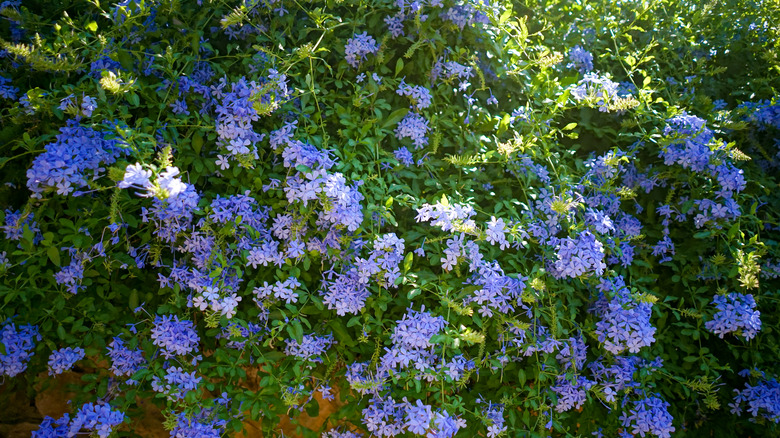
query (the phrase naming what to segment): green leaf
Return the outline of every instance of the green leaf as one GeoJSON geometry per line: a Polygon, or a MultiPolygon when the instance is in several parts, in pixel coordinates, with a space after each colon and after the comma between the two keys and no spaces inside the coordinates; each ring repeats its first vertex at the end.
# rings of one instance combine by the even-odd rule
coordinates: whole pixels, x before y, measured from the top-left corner
{"type": "Polygon", "coordinates": [[[342,324],[341,320],[331,320],[328,325],[332,328],[335,337],[337,341],[348,346],[352,347],[356,345],[356,343],[349,334],[346,329],[342,324]]]}
{"type": "Polygon", "coordinates": [[[507,8],[502,14],[499,19],[499,24],[504,24],[511,16],[513,11],[512,8],[507,8]]]}
{"type": "Polygon", "coordinates": [[[565,131],[568,131],[574,129],[577,125],[578,124],[573,122],[568,124],[561,130],[565,131]]]}
{"type": "Polygon", "coordinates": [[[131,92],[126,94],[126,98],[128,102],[129,103],[133,106],[137,107],[140,103],[140,99],[138,95],[133,92],[131,92]]]}
{"type": "Polygon", "coordinates": [[[96,32],[98,28],[98,26],[96,22],[94,20],[86,25],[86,29],[92,31],[92,32],[96,32]]]}
{"type": "Polygon", "coordinates": [[[404,273],[408,272],[412,265],[414,252],[408,252],[404,259],[404,273]]]}
{"type": "Polygon", "coordinates": [[[397,63],[396,61],[395,72],[394,77],[397,77],[399,73],[403,70],[404,66],[404,62],[402,58],[398,58],[397,63]]]}
{"type": "Polygon", "coordinates": [[[202,135],[198,132],[195,132],[192,138],[192,147],[196,154],[200,155],[203,143],[203,139],[202,135]]]}
{"type": "Polygon", "coordinates": [[[138,306],[139,297],[138,296],[138,291],[135,289],[133,289],[130,295],[129,300],[129,307],[131,310],[135,310],[138,306]]]}
{"type": "Polygon", "coordinates": [[[319,414],[319,405],[316,399],[312,398],[306,406],[305,410],[308,415],[313,418],[317,417],[319,414]]]}
{"type": "Polygon", "coordinates": [[[408,108],[403,108],[395,111],[390,114],[386,119],[382,126],[383,129],[386,129],[396,124],[401,120],[408,114],[409,110],[408,108]]]}
{"type": "Polygon", "coordinates": [[[47,255],[50,261],[56,266],[61,266],[61,262],[58,249],[54,246],[50,246],[47,250],[47,255]]]}

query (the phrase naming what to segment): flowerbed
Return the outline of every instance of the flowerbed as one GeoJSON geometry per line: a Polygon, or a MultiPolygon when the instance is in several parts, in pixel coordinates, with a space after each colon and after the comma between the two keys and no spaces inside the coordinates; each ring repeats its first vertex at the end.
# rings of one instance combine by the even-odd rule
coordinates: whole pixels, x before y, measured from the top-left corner
{"type": "Polygon", "coordinates": [[[133,436],[141,399],[155,402],[172,437],[236,436],[247,420],[262,421],[263,436],[279,433],[281,416],[317,415],[320,401],[339,395],[338,409],[319,430],[297,427],[299,436],[677,436],[766,436],[777,431],[780,413],[778,325],[780,124],[777,9],[765,2],[625,2],[319,1],[29,1],[0,2],[0,149],[0,230],[0,374],[4,391],[28,391],[70,369],[84,373],[67,414],[45,418],[32,436],[133,436]],[[247,370],[259,377],[258,390],[250,389],[247,370]]]}

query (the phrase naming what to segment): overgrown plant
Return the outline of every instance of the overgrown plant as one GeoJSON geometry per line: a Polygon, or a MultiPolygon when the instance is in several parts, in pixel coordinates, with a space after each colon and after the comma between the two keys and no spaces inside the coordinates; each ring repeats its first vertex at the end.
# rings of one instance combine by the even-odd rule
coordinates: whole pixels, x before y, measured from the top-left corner
{"type": "Polygon", "coordinates": [[[338,411],[318,431],[298,426],[299,436],[658,436],[765,435],[777,432],[780,410],[778,323],[780,124],[778,51],[780,11],[767,2],[589,1],[486,2],[467,0],[295,0],[5,1],[0,4],[0,179],[0,334],[1,391],[30,391],[72,369],[82,376],[68,414],[45,418],[33,436],[132,436],[142,400],[151,400],[165,414],[165,426],[174,437],[234,436],[248,420],[261,420],[264,435],[280,434],[279,418],[319,413],[318,400],[337,398],[338,411]]]}

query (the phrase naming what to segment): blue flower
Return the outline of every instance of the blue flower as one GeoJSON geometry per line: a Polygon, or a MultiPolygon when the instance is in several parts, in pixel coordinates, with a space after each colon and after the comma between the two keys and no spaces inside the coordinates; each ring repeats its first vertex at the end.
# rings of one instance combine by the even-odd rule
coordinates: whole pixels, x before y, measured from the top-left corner
{"type": "Polygon", "coordinates": [[[85,352],[82,348],[76,347],[77,348],[68,347],[51,352],[48,363],[49,375],[57,375],[71,369],[76,362],[84,358],[85,352]]]}
{"type": "Polygon", "coordinates": [[[348,39],[345,47],[345,59],[352,67],[356,68],[365,60],[367,55],[375,53],[380,49],[375,39],[367,34],[367,32],[363,32],[362,34],[356,34],[351,38],[348,39]]]}
{"type": "Polygon", "coordinates": [[[673,418],[668,411],[669,403],[662,399],[657,395],[634,401],[629,404],[629,408],[622,413],[621,417],[622,425],[634,435],[640,434],[642,437],[647,433],[651,433],[659,438],[670,438],[675,429],[672,424],[673,418]]]}
{"type": "Polygon", "coordinates": [[[712,320],[705,322],[705,328],[716,334],[722,339],[726,333],[734,333],[742,336],[747,340],[751,340],[761,328],[760,312],[756,309],[756,302],[752,294],[742,294],[734,292],[727,295],[716,295],[713,299],[713,303],[717,309],[712,320]]]}
{"type": "Polygon", "coordinates": [[[578,45],[577,45],[569,51],[568,57],[572,61],[566,66],[570,68],[575,68],[581,72],[579,73],[587,73],[593,70],[593,55],[578,45]]]}
{"type": "Polygon", "coordinates": [[[38,332],[38,327],[29,324],[17,327],[10,319],[5,321],[0,332],[0,342],[5,346],[5,354],[0,355],[0,376],[4,376],[13,377],[25,371],[27,367],[27,363],[34,354],[32,351],[35,346],[35,341],[42,339],[38,332]]]}
{"type": "Polygon", "coordinates": [[[162,353],[165,358],[169,359],[177,355],[185,355],[197,351],[199,341],[199,337],[192,322],[187,320],[179,321],[178,315],[165,315],[162,317],[156,315],[151,333],[151,337],[154,344],[162,349],[162,353]]]}

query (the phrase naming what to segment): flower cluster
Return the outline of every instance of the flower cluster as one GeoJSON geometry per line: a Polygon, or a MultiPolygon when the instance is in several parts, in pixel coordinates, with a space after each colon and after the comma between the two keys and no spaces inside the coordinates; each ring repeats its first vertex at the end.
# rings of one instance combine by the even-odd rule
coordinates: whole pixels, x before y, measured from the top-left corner
{"type": "Polygon", "coordinates": [[[577,371],[582,370],[587,357],[587,346],[581,337],[570,337],[568,340],[563,342],[563,346],[560,348],[559,353],[556,358],[563,368],[565,370],[572,368],[577,371]]]}
{"type": "Polygon", "coordinates": [[[400,239],[393,233],[389,233],[378,237],[374,242],[372,251],[368,259],[364,260],[356,257],[356,263],[361,283],[367,281],[369,276],[375,275],[379,277],[378,284],[385,288],[397,288],[395,282],[400,276],[399,264],[403,261],[405,248],[404,239],[400,239]]]}
{"type": "Polygon", "coordinates": [[[61,100],[60,109],[76,116],[91,117],[93,112],[97,107],[97,103],[95,99],[89,96],[83,96],[81,103],[77,106],[75,101],[75,96],[72,94],[61,100]]]}
{"type": "Polygon", "coordinates": [[[151,197],[155,196],[160,199],[172,199],[187,191],[189,185],[184,183],[179,176],[180,172],[177,167],[168,167],[158,175],[155,182],[151,182],[152,172],[139,163],[128,165],[125,171],[123,180],[119,181],[117,185],[121,189],[134,188],[147,191],[144,193],[139,193],[140,196],[147,197],[151,197]]]}
{"type": "Polygon", "coordinates": [[[364,307],[366,299],[370,296],[367,281],[360,281],[366,276],[361,276],[357,266],[348,268],[345,272],[336,275],[335,279],[331,281],[323,281],[327,288],[323,293],[323,303],[327,305],[329,309],[336,310],[338,315],[345,315],[349,313],[357,313],[364,307]]]}
{"type": "Polygon", "coordinates": [[[712,320],[705,322],[705,328],[716,334],[721,338],[730,333],[741,335],[747,340],[752,339],[761,328],[760,312],[756,309],[756,303],[752,294],[742,294],[734,292],[726,295],[716,295],[713,299],[713,303],[717,309],[712,320]]]}
{"type": "Polygon", "coordinates": [[[85,403],[71,420],[70,415],[66,413],[62,418],[55,420],[47,415],[38,430],[31,433],[34,438],[64,437],[73,437],[78,435],[82,431],[91,432],[101,438],[106,438],[112,433],[114,428],[123,422],[126,418],[125,414],[120,411],[112,410],[111,406],[107,404],[98,405],[91,403],[85,403]]]}
{"type": "Polygon", "coordinates": [[[557,396],[556,412],[565,412],[573,408],[578,409],[583,405],[587,397],[587,392],[595,384],[583,376],[574,376],[571,378],[564,375],[558,377],[556,384],[550,388],[557,396]]]}
{"type": "MultiPolygon", "coordinates": [[[[286,76],[272,69],[267,77],[259,83],[255,81],[247,81],[244,77],[230,84],[230,91],[226,90],[228,84],[225,78],[221,79],[218,85],[212,88],[212,97],[218,101],[216,109],[216,128],[218,136],[218,144],[225,149],[236,159],[247,154],[257,160],[257,145],[264,137],[253,129],[252,123],[258,121],[260,116],[270,114],[285,100],[289,97],[290,91],[287,85],[286,76]]],[[[229,165],[222,165],[223,169],[229,165]]]]}
{"type": "Polygon", "coordinates": [[[34,354],[32,351],[35,346],[35,341],[42,339],[38,332],[38,327],[29,324],[18,327],[8,319],[2,327],[0,342],[5,346],[5,353],[0,355],[0,376],[4,376],[13,377],[25,371],[27,367],[27,363],[34,354]]]}
{"type": "MultiPolygon", "coordinates": [[[[522,292],[526,287],[526,277],[520,276],[516,278],[506,275],[497,261],[490,262],[481,260],[481,256],[478,252],[470,251],[468,257],[471,262],[469,268],[474,274],[465,282],[480,287],[468,297],[464,298],[464,306],[475,302],[479,307],[479,313],[483,316],[488,317],[493,316],[494,312],[505,314],[510,314],[514,312],[516,305],[525,310],[529,310],[520,300],[522,292]]],[[[449,248],[444,251],[446,255],[449,248]]]]}
{"type": "Polygon", "coordinates": [[[481,412],[483,417],[484,417],[487,428],[487,438],[496,438],[507,430],[507,426],[505,425],[504,412],[504,406],[500,404],[495,404],[488,401],[487,406],[483,408],[481,412]]]}
{"type": "Polygon", "coordinates": [[[229,294],[221,297],[216,287],[207,287],[200,294],[191,300],[190,305],[202,311],[209,309],[217,314],[224,315],[227,319],[231,319],[236,314],[238,303],[243,299],[235,293],[229,294]]]}
{"type": "Polygon", "coordinates": [[[442,19],[449,21],[462,30],[467,26],[472,26],[478,24],[489,24],[489,19],[485,14],[478,10],[470,3],[463,2],[465,3],[455,5],[440,14],[442,19]]]}
{"type": "Polygon", "coordinates": [[[397,89],[397,94],[408,97],[412,103],[412,107],[417,110],[428,108],[431,104],[432,96],[430,91],[428,88],[421,86],[414,86],[406,84],[404,80],[402,80],[397,89]]]}
{"type": "Polygon", "coordinates": [[[95,180],[102,176],[104,170],[103,166],[113,164],[117,158],[129,152],[117,140],[111,139],[107,133],[81,126],[74,120],[69,120],[66,125],[60,129],[55,141],[45,146],[45,152],[36,157],[31,168],[27,172],[27,186],[32,192],[32,197],[39,198],[49,189],[56,190],[59,195],[66,195],[72,193],[77,196],[81,193],[73,189],[79,189],[89,185],[89,180],[95,180]]]}
{"type": "Polygon", "coordinates": [[[403,260],[404,244],[403,239],[398,239],[394,233],[379,236],[374,243],[370,255],[366,258],[355,256],[346,269],[340,273],[332,273],[337,277],[331,281],[324,279],[323,283],[327,289],[322,291],[324,297],[323,301],[329,309],[336,310],[339,315],[360,312],[370,294],[368,287],[372,279],[376,280],[379,285],[385,288],[396,288],[395,282],[400,276],[399,264],[403,260]]]}
{"type": "Polygon", "coordinates": [[[6,239],[14,241],[20,240],[23,236],[25,227],[29,228],[34,236],[35,244],[38,239],[37,235],[40,231],[37,222],[34,221],[34,213],[24,214],[18,210],[14,212],[10,210],[5,210],[5,224],[0,226],[0,230],[3,230],[6,239]]]}
{"type": "Polygon", "coordinates": [[[604,348],[614,354],[619,354],[626,349],[632,353],[638,353],[641,348],[652,344],[655,340],[654,336],[656,329],[650,323],[650,318],[652,311],[652,304],[648,302],[635,300],[621,276],[617,276],[613,279],[603,279],[600,285],[602,293],[595,305],[595,313],[602,318],[596,325],[596,333],[600,342],[604,343],[604,348]],[[605,292],[609,292],[609,298],[605,292]]]}
{"type": "Polygon", "coordinates": [[[57,283],[66,287],[66,290],[72,294],[76,294],[85,287],[82,284],[84,273],[84,264],[91,258],[87,253],[80,251],[75,251],[71,257],[71,262],[54,275],[54,278],[57,283]]]}
{"type": "MultiPolygon", "coordinates": [[[[715,139],[713,131],[706,127],[706,121],[696,116],[690,115],[684,112],[668,120],[664,132],[668,145],[659,151],[659,157],[663,158],[666,165],[678,164],[684,168],[708,175],[716,179],[721,187],[721,191],[716,191],[719,197],[730,200],[734,193],[738,193],[745,189],[746,183],[742,170],[733,165],[726,157],[726,144],[719,140],[715,139]]],[[[729,209],[727,216],[725,211],[722,217],[734,218],[739,215],[739,206],[733,202],[733,207],[729,209]]]]}
{"type": "Polygon", "coordinates": [[[490,244],[499,245],[500,249],[503,250],[507,249],[510,245],[506,238],[507,228],[502,218],[496,218],[495,216],[491,216],[491,221],[487,223],[486,235],[486,239],[490,244]]]}
{"type": "Polygon", "coordinates": [[[391,437],[404,433],[405,414],[404,403],[398,403],[390,397],[382,398],[374,395],[367,406],[362,412],[362,418],[368,432],[381,438],[386,437],[391,437]]]}
{"type": "Polygon", "coordinates": [[[114,375],[129,377],[133,375],[144,365],[145,361],[142,353],[140,349],[131,350],[130,348],[126,347],[124,341],[115,336],[107,348],[107,354],[111,362],[111,367],[109,368],[114,375]]]}
{"type": "Polygon", "coordinates": [[[154,325],[151,331],[151,337],[155,346],[161,347],[163,356],[169,359],[177,355],[185,355],[190,353],[196,351],[200,339],[196,331],[192,322],[186,320],[180,321],[176,315],[155,316],[154,325]]]}
{"type": "Polygon", "coordinates": [[[319,200],[323,208],[319,212],[317,223],[322,229],[326,229],[330,226],[345,228],[350,231],[355,231],[363,221],[362,209],[360,203],[364,198],[357,188],[360,184],[348,185],[345,177],[340,173],[329,174],[323,169],[301,174],[300,172],[288,177],[284,189],[288,201],[292,204],[298,202],[307,205],[308,201],[319,200]],[[320,194],[325,194],[322,198],[320,194]]]}
{"type": "Polygon", "coordinates": [[[598,275],[603,274],[606,267],[604,260],[604,248],[602,243],[598,240],[594,234],[589,231],[584,231],[578,235],[575,239],[569,237],[562,239],[556,247],[556,260],[550,265],[550,273],[556,278],[574,278],[592,273],[598,275]]]}
{"type": "MultiPolygon", "coordinates": [[[[747,382],[742,390],[735,389],[736,396],[733,403],[729,404],[731,408],[731,412],[737,415],[741,415],[743,408],[743,403],[747,405],[747,410],[754,418],[761,417],[775,423],[780,423],[780,383],[774,378],[767,379],[761,371],[762,377],[754,387],[747,382]]],[[[745,370],[739,374],[745,376],[751,374],[750,370],[745,370]]]]}
{"type": "Polygon", "coordinates": [[[328,431],[322,433],[321,438],[361,438],[364,436],[360,433],[354,432],[346,430],[347,431],[341,431],[337,429],[332,429],[328,431]]]}
{"type": "Polygon", "coordinates": [[[8,84],[12,83],[11,79],[1,76],[0,77],[0,98],[12,100],[16,100],[17,96],[19,92],[19,88],[8,84]]]}
{"type": "Polygon", "coordinates": [[[356,34],[351,38],[347,40],[345,48],[345,59],[349,65],[357,69],[364,59],[365,60],[367,55],[375,53],[379,50],[379,46],[374,38],[365,32],[361,34],[356,34]]]}
{"type": "Polygon", "coordinates": [[[151,208],[142,207],[142,222],[155,224],[154,234],[169,243],[175,242],[179,235],[190,227],[196,209],[200,198],[193,185],[184,183],[178,178],[178,168],[168,168],[158,180],[159,193],[167,198],[162,199],[155,197],[151,208]]]}
{"type": "Polygon", "coordinates": [[[467,232],[476,230],[476,223],[472,218],[476,213],[473,207],[467,204],[463,204],[444,202],[438,202],[433,205],[427,203],[417,209],[416,222],[425,222],[430,221],[432,225],[438,227],[443,231],[462,231],[467,232]]]}
{"type": "Polygon", "coordinates": [[[638,102],[631,95],[627,95],[619,89],[619,84],[606,77],[591,72],[585,74],[583,78],[571,89],[571,94],[577,102],[584,102],[592,107],[597,107],[600,112],[621,112],[637,106],[638,102]]]}
{"type": "Polygon", "coordinates": [[[220,438],[223,434],[227,423],[225,420],[211,419],[207,418],[206,410],[194,415],[188,415],[183,412],[177,415],[175,427],[170,431],[170,438],[220,438]]]}
{"type": "Polygon", "coordinates": [[[432,352],[433,346],[430,342],[431,338],[445,327],[446,322],[442,316],[435,317],[425,310],[424,305],[419,312],[409,308],[402,320],[398,321],[390,338],[393,343],[392,348],[385,348],[386,352],[381,359],[379,368],[384,371],[407,368],[412,365],[419,370],[425,370],[433,364],[434,357],[432,352]]]}
{"type": "Polygon", "coordinates": [[[84,358],[86,352],[81,348],[66,347],[58,350],[54,350],[50,355],[48,363],[49,375],[57,375],[71,369],[76,362],[84,358]]]}
{"type": "Polygon", "coordinates": [[[374,375],[370,375],[369,370],[369,363],[365,362],[355,362],[347,366],[345,377],[351,388],[361,395],[372,394],[376,395],[384,388],[383,383],[388,374],[384,371],[378,370],[374,375]]]}
{"type": "Polygon", "coordinates": [[[593,55],[589,52],[578,45],[570,50],[568,56],[571,62],[566,66],[569,68],[574,68],[583,74],[591,72],[593,69],[593,55]]]}
{"type": "Polygon", "coordinates": [[[256,296],[255,301],[260,305],[264,305],[264,303],[272,297],[278,300],[288,303],[296,303],[298,299],[298,294],[294,291],[302,284],[294,277],[290,277],[283,281],[279,281],[270,286],[267,282],[263,282],[263,286],[256,287],[253,292],[256,296]]]}
{"type": "Polygon", "coordinates": [[[180,367],[171,366],[166,369],[166,373],[163,380],[156,376],[153,377],[151,385],[154,391],[165,394],[169,400],[174,401],[180,400],[186,396],[187,392],[196,390],[202,378],[195,376],[195,370],[188,374],[180,367]]]}
{"type": "Polygon", "coordinates": [[[623,426],[634,435],[639,434],[644,437],[646,433],[650,433],[660,438],[670,438],[675,429],[672,423],[673,418],[668,411],[669,403],[665,401],[659,396],[651,396],[630,402],[629,408],[624,411],[620,418],[623,426]]]}
{"type": "Polygon", "coordinates": [[[322,363],[322,356],[335,342],[332,335],[329,335],[320,337],[312,334],[303,336],[300,342],[293,339],[289,339],[285,340],[286,343],[285,354],[296,357],[302,360],[317,363],[322,363]]]}
{"type": "Polygon", "coordinates": [[[406,115],[398,124],[395,131],[396,139],[401,140],[404,138],[410,138],[413,142],[415,149],[421,149],[428,144],[428,139],[427,134],[430,129],[427,119],[420,115],[412,112],[406,115]]]}
{"type": "Polygon", "coordinates": [[[414,165],[414,159],[412,153],[405,147],[400,147],[394,151],[394,156],[402,165],[406,166],[410,166],[414,165]]]}

